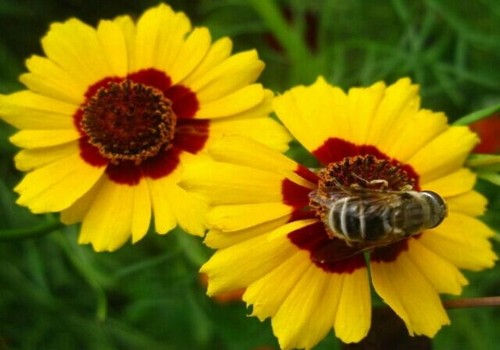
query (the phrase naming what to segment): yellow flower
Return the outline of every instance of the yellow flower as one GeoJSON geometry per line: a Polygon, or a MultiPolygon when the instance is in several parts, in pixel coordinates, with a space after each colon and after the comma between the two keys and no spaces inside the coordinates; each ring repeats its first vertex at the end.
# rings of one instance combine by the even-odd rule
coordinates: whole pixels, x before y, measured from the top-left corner
{"type": "Polygon", "coordinates": [[[285,130],[267,115],[271,110],[272,93],[255,82],[264,67],[254,50],[231,55],[232,43],[228,37],[212,42],[208,28],[191,28],[191,23],[184,13],[174,11],[167,5],[161,4],[143,13],[136,23],[128,16],[101,21],[95,29],[75,19],[53,24],[41,43],[46,57],[34,56],[27,61],[28,72],[20,77],[27,90],[0,97],[0,117],[20,130],[10,140],[21,149],[15,159],[17,168],[28,173],[15,189],[20,195],[18,203],[29,207],[34,213],[61,212],[61,220],[68,224],[82,222],[79,243],[91,243],[97,251],[117,249],[131,237],[134,243],[142,239],[148,230],[153,214],[156,233],[164,234],[179,224],[184,230],[197,235],[204,234],[203,215],[207,204],[177,185],[184,165],[195,155],[200,155],[213,139],[221,135],[239,133],[284,151],[289,138],[285,130]]]}
{"type": "MultiPolygon", "coordinates": [[[[265,146],[241,137],[225,137],[208,150],[216,160],[215,165],[202,161],[192,164],[186,171],[182,186],[210,198],[215,207],[208,214],[209,231],[205,243],[218,250],[200,271],[209,275],[208,295],[214,295],[240,288],[247,288],[242,298],[252,309],[252,314],[262,320],[270,317],[275,335],[284,349],[313,347],[333,328],[337,337],[346,343],[359,341],[365,337],[370,327],[371,306],[370,279],[375,291],[404,321],[410,333],[434,336],[441,326],[450,322],[439,297],[439,293],[458,295],[467,281],[458,269],[480,270],[492,266],[496,258],[487,239],[493,232],[475,217],[483,213],[486,203],[485,198],[473,190],[476,176],[463,166],[465,158],[477,141],[476,136],[466,127],[448,126],[445,115],[420,108],[418,87],[404,78],[389,87],[379,82],[367,88],[353,88],[346,93],[319,78],[311,87],[297,86],[274,100],[274,111],[296,139],[318,160],[318,169],[311,170],[265,146]],[[379,245],[366,244],[367,250],[361,252],[355,242],[350,244],[330,227],[328,197],[317,198],[319,193],[333,193],[332,189],[351,191],[371,187],[376,190],[407,192],[429,190],[440,194],[448,205],[448,215],[439,226],[414,232],[411,236],[379,245]]],[[[402,225],[384,214],[373,214],[369,225],[366,213],[352,223],[345,222],[343,230],[361,232],[369,237],[402,225]]]]}

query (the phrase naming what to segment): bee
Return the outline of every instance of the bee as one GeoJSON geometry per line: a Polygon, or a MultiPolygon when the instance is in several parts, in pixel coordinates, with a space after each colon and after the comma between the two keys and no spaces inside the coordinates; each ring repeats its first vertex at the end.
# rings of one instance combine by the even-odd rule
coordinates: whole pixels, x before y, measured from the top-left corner
{"type": "Polygon", "coordinates": [[[390,244],[418,234],[424,230],[436,227],[443,221],[447,214],[446,204],[440,195],[431,191],[415,191],[410,188],[405,188],[400,191],[388,190],[386,180],[372,180],[369,184],[378,183],[383,184],[380,189],[359,187],[356,183],[347,188],[339,184],[320,192],[315,190],[309,194],[312,204],[313,202],[326,209],[322,218],[331,240],[323,249],[319,249],[313,256],[314,260],[322,263],[340,260],[350,256],[390,244]],[[341,244],[336,238],[341,240],[346,244],[341,244]]]}

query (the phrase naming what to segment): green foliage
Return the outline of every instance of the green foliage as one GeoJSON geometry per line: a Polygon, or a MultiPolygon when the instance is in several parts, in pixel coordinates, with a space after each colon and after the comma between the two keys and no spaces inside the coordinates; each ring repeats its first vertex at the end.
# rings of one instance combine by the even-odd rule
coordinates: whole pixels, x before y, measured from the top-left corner
{"type": "MultiPolygon", "coordinates": [[[[220,303],[207,298],[196,271],[210,253],[198,239],[176,231],[162,237],[151,233],[136,245],[129,244],[115,253],[94,253],[90,247],[77,245],[78,226],[62,227],[55,216],[36,216],[17,206],[12,188],[22,176],[13,168],[12,159],[16,149],[6,140],[13,130],[2,123],[0,129],[0,239],[0,322],[0,349],[255,349],[266,346],[278,348],[269,323],[245,316],[249,313],[242,302],[220,303]]],[[[256,47],[267,66],[261,80],[269,88],[281,92],[296,84],[309,84],[321,74],[330,82],[346,87],[383,80],[391,82],[402,76],[408,76],[421,85],[422,105],[426,108],[445,111],[452,121],[500,103],[500,2],[493,0],[470,1],[462,0],[395,0],[384,2],[361,0],[342,1],[338,0],[288,1],[266,0],[168,1],[175,9],[185,11],[196,25],[207,25],[215,38],[228,35],[232,37],[237,51],[256,47]]],[[[149,0],[137,1],[57,0],[0,0],[0,18],[3,30],[0,40],[0,94],[22,88],[17,79],[24,70],[23,61],[32,54],[41,53],[40,40],[51,22],[77,17],[91,24],[124,13],[136,15],[159,1],[149,0]]],[[[435,349],[496,349],[500,340],[500,308],[467,310],[460,309],[449,312],[453,324],[439,333],[435,340],[435,349]]],[[[465,296],[497,295],[500,288],[500,270],[493,269],[468,275],[471,284],[465,290],[465,296]]],[[[484,218],[499,233],[499,187],[482,180],[477,188],[489,198],[490,207],[484,218]]],[[[330,334],[317,348],[333,349],[341,347],[330,334]]],[[[290,152],[302,160],[304,153],[297,145],[290,152]]],[[[494,241],[496,252],[500,251],[499,237],[494,241]]],[[[488,173],[498,176],[498,161],[495,170],[488,173]]],[[[486,158],[475,158],[476,164],[486,158]]]]}

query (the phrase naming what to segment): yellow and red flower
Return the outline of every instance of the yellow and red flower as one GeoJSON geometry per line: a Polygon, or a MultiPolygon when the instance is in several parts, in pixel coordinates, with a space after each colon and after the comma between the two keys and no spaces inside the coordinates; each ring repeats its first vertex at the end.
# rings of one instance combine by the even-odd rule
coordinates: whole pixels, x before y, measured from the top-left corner
{"type": "Polygon", "coordinates": [[[61,220],[68,224],[82,222],[79,243],[91,243],[97,251],[117,249],[131,237],[133,242],[141,240],[148,230],[153,214],[155,230],[162,235],[179,224],[185,231],[198,235],[204,234],[203,215],[207,205],[196,196],[188,193],[177,185],[184,164],[195,155],[199,155],[217,136],[236,133],[254,138],[280,150],[286,149],[289,136],[280,125],[268,117],[271,107],[272,93],[255,82],[264,67],[254,50],[231,55],[232,41],[226,37],[213,42],[207,28],[194,28],[184,13],[174,11],[167,5],[161,4],[144,13],[135,24],[129,16],[100,21],[96,29],[76,19],[52,24],[48,33],[41,41],[46,57],[34,55],[27,62],[28,72],[20,77],[27,90],[0,97],[0,118],[21,130],[10,139],[21,149],[15,159],[18,169],[29,172],[15,189],[20,195],[18,203],[29,207],[34,213],[61,212],[61,220]]]}
{"type": "Polygon", "coordinates": [[[189,164],[181,186],[210,198],[214,207],[208,214],[209,231],[205,243],[218,250],[200,271],[209,275],[208,295],[214,295],[240,288],[247,288],[242,298],[252,309],[252,314],[262,320],[270,317],[275,335],[284,349],[313,347],[333,328],[337,336],[346,343],[359,341],[366,336],[370,327],[371,304],[370,279],[375,291],[405,323],[410,334],[432,336],[444,325],[450,322],[439,297],[440,293],[458,295],[467,281],[458,269],[479,270],[493,266],[496,257],[488,240],[493,232],[476,217],[484,212],[486,199],[473,189],[477,177],[462,165],[478,139],[467,127],[449,126],[444,114],[421,109],[417,86],[404,78],[389,87],[380,82],[366,88],[352,88],[347,93],[319,78],[311,87],[298,86],[275,98],[274,109],[279,118],[294,136],[318,161],[318,169],[309,169],[257,142],[239,137],[227,137],[212,145],[209,151],[216,160],[216,165],[207,160],[189,164]],[[388,189],[399,191],[412,187],[415,191],[430,190],[439,193],[447,203],[449,216],[438,226],[362,254],[331,233],[315,203],[309,197],[333,178],[345,188],[353,186],[364,187],[383,179],[388,189]]]}

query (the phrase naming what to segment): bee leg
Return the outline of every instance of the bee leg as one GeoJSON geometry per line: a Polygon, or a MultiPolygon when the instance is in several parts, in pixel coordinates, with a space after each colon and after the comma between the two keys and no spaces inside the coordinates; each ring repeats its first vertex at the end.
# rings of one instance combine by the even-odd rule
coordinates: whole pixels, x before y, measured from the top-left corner
{"type": "Polygon", "coordinates": [[[338,238],[338,237],[332,230],[328,229],[326,229],[326,232],[329,238],[332,239],[338,238]]]}
{"type": "Polygon", "coordinates": [[[381,185],[381,189],[387,189],[389,186],[388,181],[384,179],[377,179],[367,182],[371,185],[381,185]]]}
{"type": "MultiPolygon", "coordinates": [[[[363,182],[368,186],[373,185],[380,185],[380,190],[387,189],[389,186],[388,181],[384,179],[377,179],[371,180],[369,181],[354,173],[352,173],[352,176],[359,180],[363,182]]],[[[350,187],[357,189],[361,188],[362,187],[358,184],[354,183],[350,187]]]]}
{"type": "Polygon", "coordinates": [[[344,240],[344,242],[347,246],[352,248],[353,246],[352,242],[349,241],[344,239],[343,242],[344,240]]]}
{"type": "Polygon", "coordinates": [[[331,230],[327,229],[327,233],[330,239],[336,239],[340,240],[345,243],[348,247],[354,247],[353,242],[347,239],[346,238],[346,237],[331,230]]]}

